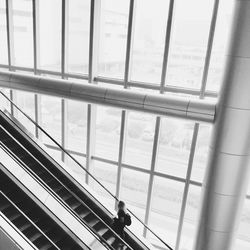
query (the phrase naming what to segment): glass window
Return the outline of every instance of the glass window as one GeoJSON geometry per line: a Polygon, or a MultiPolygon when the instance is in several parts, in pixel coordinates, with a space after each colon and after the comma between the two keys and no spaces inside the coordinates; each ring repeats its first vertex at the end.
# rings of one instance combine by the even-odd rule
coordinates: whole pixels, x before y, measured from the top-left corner
{"type": "Polygon", "coordinates": [[[195,185],[190,185],[188,195],[186,207],[184,218],[183,228],[182,231],[180,245],[180,250],[188,250],[193,249],[193,246],[197,227],[199,211],[201,200],[201,187],[193,186],[195,185]]]}
{"type": "Polygon", "coordinates": [[[33,67],[33,38],[32,33],[33,35],[32,14],[32,0],[12,0],[13,4],[13,28],[14,36],[13,40],[14,44],[14,64],[18,66],[33,67]]]}
{"type": "Polygon", "coordinates": [[[82,169],[86,167],[85,166],[86,158],[75,154],[71,154],[75,160],[76,159],[82,166],[82,167],[77,164],[74,160],[65,154],[65,164],[78,176],[81,181],[82,179],[84,183],[85,181],[86,172],[82,169]]]}
{"type": "MultiPolygon", "coordinates": [[[[41,97],[41,124],[42,128],[60,144],[61,144],[61,99],[55,97],[51,97],[43,95],[41,97]]],[[[55,145],[46,135],[42,134],[42,138],[46,144],[47,143],[52,144],[54,147],[55,145]]]]}
{"type": "Polygon", "coordinates": [[[216,25],[212,52],[207,84],[207,90],[218,91],[220,87],[222,80],[225,65],[226,53],[227,46],[229,41],[230,25],[232,17],[233,8],[234,0],[221,0],[219,5],[218,14],[216,25]]]}
{"type": "MultiPolygon", "coordinates": [[[[125,201],[127,205],[128,208],[139,218],[143,221],[144,221],[148,190],[149,176],[148,174],[139,172],[134,170],[123,168],[122,173],[122,179],[120,196],[121,200],[125,201]]],[[[142,228],[143,230],[142,224],[141,224],[132,217],[133,222],[131,226],[131,228],[137,232],[138,234],[138,232],[142,233],[142,228]]]]}
{"type": "Polygon", "coordinates": [[[184,122],[180,120],[174,119],[163,118],[161,121],[161,125],[159,139],[158,155],[157,160],[156,167],[156,171],[161,172],[167,174],[185,178],[187,169],[192,139],[194,124],[191,122],[184,122]]]}
{"type": "Polygon", "coordinates": [[[8,56],[7,39],[6,22],[6,9],[5,0],[0,0],[0,38],[1,36],[0,43],[0,63],[3,64],[8,64],[8,56]]]}
{"type": "Polygon", "coordinates": [[[122,110],[109,107],[99,106],[97,106],[96,131],[95,155],[98,156],[108,159],[114,160],[118,160],[119,144],[120,135],[121,117],[121,111],[122,110]]]}
{"type": "Polygon", "coordinates": [[[153,82],[160,83],[163,59],[165,39],[166,27],[168,15],[169,0],[159,0],[155,1],[149,0],[137,0],[136,5],[135,20],[133,48],[132,53],[132,65],[131,69],[132,71],[131,78],[136,81],[153,82]]]}
{"type": "Polygon", "coordinates": [[[191,179],[195,181],[202,182],[204,177],[205,171],[207,164],[209,149],[209,143],[211,135],[211,132],[212,126],[207,125],[203,124],[200,124],[200,126],[197,141],[194,158],[191,179]]]}
{"type": "Polygon", "coordinates": [[[42,69],[58,71],[62,70],[61,69],[61,28],[62,0],[39,0],[38,26],[39,46],[39,59],[40,57],[39,67],[42,69]]]}
{"type": "Polygon", "coordinates": [[[82,153],[86,153],[87,130],[87,104],[80,102],[68,100],[65,101],[66,107],[66,113],[67,111],[66,118],[67,123],[66,134],[66,145],[67,149],[82,153]]]}
{"type": "Polygon", "coordinates": [[[104,76],[115,78],[123,78],[124,74],[125,66],[126,44],[127,30],[128,23],[129,1],[125,0],[101,0],[101,16],[100,31],[99,54],[99,62],[98,67],[99,75],[104,76]]]}
{"type": "Polygon", "coordinates": [[[155,126],[155,117],[144,113],[132,112],[128,112],[128,118],[126,130],[126,134],[124,159],[124,163],[138,167],[143,168],[149,169],[151,165],[152,152],[154,136],[155,126]]]}
{"type": "MultiPolygon", "coordinates": [[[[20,91],[13,91],[14,95],[14,98],[16,101],[17,106],[24,112],[34,120],[35,118],[35,101],[34,94],[26,92],[20,91]]],[[[30,132],[34,134],[35,134],[35,125],[27,118],[20,112],[15,108],[14,109],[14,113],[19,122],[30,132]]]]}
{"type": "Polygon", "coordinates": [[[213,5],[214,1],[206,0],[201,1],[199,0],[176,0],[175,13],[172,33],[171,38],[171,43],[167,73],[166,84],[192,88],[200,88],[202,75],[203,70],[210,24],[211,20],[213,5]]]}
{"type": "Polygon", "coordinates": [[[68,71],[75,73],[84,73],[84,74],[88,73],[89,46],[89,38],[90,16],[90,0],[72,0],[68,2],[68,43],[67,47],[68,59],[68,71]]]}
{"type": "Polygon", "coordinates": [[[7,100],[10,99],[10,90],[5,88],[0,88],[0,91],[8,98],[5,98],[1,93],[0,98],[0,106],[1,110],[5,110],[5,109],[9,112],[11,112],[10,104],[11,103],[7,100]]]}
{"type": "Polygon", "coordinates": [[[55,149],[53,149],[48,147],[46,148],[50,156],[55,159],[55,160],[60,162],[62,158],[62,153],[60,149],[59,148],[55,149]]]}
{"type": "Polygon", "coordinates": [[[152,228],[154,232],[158,234],[162,239],[172,246],[174,246],[176,241],[178,225],[180,213],[182,199],[184,187],[184,183],[182,183],[164,178],[159,177],[155,177],[154,180],[152,198],[150,217],[149,224],[150,228],[152,228]]]}
{"type": "Polygon", "coordinates": [[[250,249],[250,238],[249,234],[250,228],[250,200],[248,199],[246,199],[244,204],[243,211],[241,218],[240,226],[239,226],[235,249],[246,250],[250,249]]]}
{"type": "MultiPolygon", "coordinates": [[[[115,165],[109,164],[102,162],[98,161],[94,161],[94,163],[91,169],[91,172],[95,178],[99,181],[100,181],[114,196],[116,192],[117,172],[117,166],[115,165]]],[[[89,176],[90,181],[90,185],[102,198],[105,202],[105,203],[110,205],[113,209],[115,205],[115,201],[113,197],[106,191],[95,181],[90,177],[89,176]]]]}

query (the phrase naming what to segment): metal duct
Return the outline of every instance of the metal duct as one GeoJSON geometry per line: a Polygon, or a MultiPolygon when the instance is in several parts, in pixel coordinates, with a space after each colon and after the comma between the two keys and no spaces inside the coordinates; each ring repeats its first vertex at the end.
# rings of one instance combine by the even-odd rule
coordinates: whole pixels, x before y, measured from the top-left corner
{"type": "Polygon", "coordinates": [[[115,89],[87,83],[81,83],[68,80],[55,79],[51,78],[32,75],[27,75],[11,72],[0,72],[0,86],[3,87],[20,90],[66,98],[85,102],[111,106],[119,108],[144,112],[162,116],[168,116],[187,119],[202,122],[214,123],[216,106],[215,102],[193,98],[164,95],[143,93],[126,89],[115,89]]]}

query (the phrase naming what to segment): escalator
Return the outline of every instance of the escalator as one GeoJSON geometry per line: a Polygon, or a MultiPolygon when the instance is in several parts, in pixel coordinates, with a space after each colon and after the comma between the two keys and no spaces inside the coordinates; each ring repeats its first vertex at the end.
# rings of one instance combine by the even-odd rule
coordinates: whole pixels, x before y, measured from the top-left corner
{"type": "MultiPolygon", "coordinates": [[[[150,244],[145,240],[126,229],[126,236],[124,240],[119,237],[112,229],[113,214],[105,207],[98,200],[88,189],[84,187],[51,157],[43,148],[40,143],[37,143],[36,138],[31,138],[15,118],[1,111],[0,112],[0,146],[3,148],[25,168],[31,175],[45,186],[74,214],[99,237],[103,244],[106,245],[108,249],[115,250],[120,250],[122,245],[124,250],[137,250],[156,249],[156,247],[150,244]]],[[[172,250],[172,248],[163,241],[144,224],[138,219],[139,223],[150,232],[161,245],[158,249],[172,250]]],[[[38,129],[50,137],[42,128],[33,121],[32,121],[38,129]]],[[[94,178],[91,174],[87,172],[89,176],[93,177],[100,187],[106,190],[106,188],[94,178]]],[[[71,157],[66,150],[65,153],[71,157]]],[[[63,151],[65,150],[60,147],[63,151]]],[[[112,197],[116,198],[111,194],[112,197]]]]}
{"type": "MultiPolygon", "coordinates": [[[[126,244],[119,236],[115,234],[110,227],[112,219],[106,215],[93,203],[91,199],[83,193],[55,167],[56,166],[38,154],[41,154],[34,149],[32,151],[30,145],[26,144],[20,134],[16,133],[15,128],[9,127],[7,131],[2,125],[0,127],[0,140],[1,146],[9,150],[9,151],[28,171],[45,185],[73,211],[79,218],[96,232],[104,240],[106,244],[110,246],[114,249],[120,249],[121,244],[126,244]],[[17,141],[23,141],[22,145],[17,141]],[[16,134],[12,138],[12,134],[16,134]],[[29,152],[27,149],[28,146],[29,152]]],[[[145,249],[141,247],[133,244],[133,249],[145,249]]],[[[1,118],[1,124],[7,125],[6,124],[1,118]]],[[[128,246],[126,249],[131,249],[128,246]]]]}
{"type": "Polygon", "coordinates": [[[51,217],[47,214],[24,192],[0,169],[0,212],[19,229],[19,230],[32,244],[39,249],[46,250],[62,249],[69,250],[71,249],[74,250],[82,249],[82,247],[65,232],[51,217]]]}

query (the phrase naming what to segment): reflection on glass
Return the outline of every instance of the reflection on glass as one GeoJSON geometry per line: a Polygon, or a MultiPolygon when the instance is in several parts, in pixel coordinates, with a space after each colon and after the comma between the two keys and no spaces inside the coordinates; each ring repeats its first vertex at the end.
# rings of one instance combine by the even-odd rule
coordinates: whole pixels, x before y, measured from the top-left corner
{"type": "Polygon", "coordinates": [[[87,106],[85,103],[68,100],[66,102],[65,100],[67,113],[66,116],[67,126],[66,133],[67,131],[66,138],[66,148],[77,152],[86,153],[87,128],[87,106]]]}
{"type": "Polygon", "coordinates": [[[184,122],[180,120],[173,119],[163,118],[161,122],[161,127],[160,131],[159,140],[158,154],[156,166],[156,171],[176,176],[185,178],[188,165],[191,144],[192,140],[192,136],[194,125],[192,122],[184,122]]]}
{"type": "Polygon", "coordinates": [[[121,111],[122,110],[109,107],[107,107],[97,106],[96,130],[96,134],[95,155],[98,156],[108,159],[115,160],[119,159],[118,158],[119,144],[120,135],[121,111]]]}
{"type": "Polygon", "coordinates": [[[199,1],[201,0],[176,0],[173,28],[171,38],[171,43],[167,74],[166,85],[175,85],[183,87],[196,88],[200,88],[203,69],[206,51],[208,37],[210,24],[212,15],[213,1],[207,0],[199,1]]]}
{"type": "Polygon", "coordinates": [[[100,31],[99,54],[99,63],[98,67],[99,75],[103,76],[107,76],[115,78],[123,78],[124,74],[125,64],[126,42],[127,31],[128,21],[128,17],[129,1],[125,0],[101,0],[101,14],[100,31]]]}
{"type": "Polygon", "coordinates": [[[38,25],[39,47],[39,56],[40,60],[39,65],[40,68],[49,70],[60,71],[61,61],[61,16],[62,0],[38,0],[39,8],[38,18],[39,16],[38,25]]]}
{"type": "MultiPolygon", "coordinates": [[[[13,91],[17,106],[24,112],[34,120],[35,118],[35,103],[34,94],[29,93],[21,91],[13,91]]],[[[14,113],[19,122],[30,132],[33,134],[35,134],[35,125],[30,121],[22,114],[15,108],[13,109],[17,112],[14,112],[14,113]]]]}
{"type": "Polygon", "coordinates": [[[14,64],[18,66],[33,67],[33,38],[32,33],[33,35],[32,14],[32,0],[12,0],[13,8],[13,28],[14,36],[13,40],[14,44],[14,64]]]}
{"type": "Polygon", "coordinates": [[[132,58],[132,73],[131,78],[136,81],[153,82],[160,83],[164,50],[165,35],[166,31],[166,27],[168,15],[169,0],[158,0],[154,1],[150,0],[136,0],[135,17],[135,27],[133,43],[132,58]]]}
{"type": "Polygon", "coordinates": [[[179,220],[182,199],[184,187],[184,183],[179,182],[159,177],[155,177],[153,187],[152,202],[150,216],[149,226],[166,242],[172,246],[174,246],[176,241],[178,224],[179,220]]]}
{"type": "MultiPolygon", "coordinates": [[[[41,98],[41,124],[42,128],[60,144],[61,142],[61,99],[42,95],[41,98]]],[[[54,147],[55,145],[46,135],[42,134],[42,138],[45,143],[47,143],[52,144],[54,147]]]]}
{"type": "Polygon", "coordinates": [[[211,132],[212,126],[207,125],[203,124],[200,124],[196,147],[193,164],[191,179],[195,181],[203,182],[205,171],[207,164],[209,147],[209,143],[211,135],[211,132]]]}
{"type": "Polygon", "coordinates": [[[152,151],[153,145],[155,125],[155,117],[144,113],[130,112],[129,111],[126,132],[126,140],[124,158],[124,163],[138,167],[143,168],[149,169],[151,164],[152,151]]]}
{"type": "Polygon", "coordinates": [[[185,211],[184,220],[181,238],[180,245],[180,250],[188,250],[193,249],[193,246],[195,237],[198,218],[199,212],[199,208],[201,201],[201,187],[190,185],[188,194],[186,210],[185,211]]]}
{"type": "Polygon", "coordinates": [[[6,9],[5,0],[0,0],[0,39],[1,37],[0,42],[0,63],[3,64],[8,64],[8,57],[7,40],[6,22],[6,9]]]}
{"type": "Polygon", "coordinates": [[[72,0],[68,2],[68,43],[67,47],[68,59],[68,71],[75,73],[84,73],[84,74],[88,73],[89,46],[89,38],[90,16],[90,0],[72,0]]]}

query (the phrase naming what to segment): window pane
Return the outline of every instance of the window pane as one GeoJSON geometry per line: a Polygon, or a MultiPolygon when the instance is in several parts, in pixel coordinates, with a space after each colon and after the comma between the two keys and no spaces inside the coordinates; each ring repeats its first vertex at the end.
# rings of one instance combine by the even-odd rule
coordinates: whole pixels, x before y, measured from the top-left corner
{"type": "Polygon", "coordinates": [[[200,127],[198,135],[195,153],[193,164],[191,179],[195,181],[203,182],[205,171],[207,164],[209,149],[209,140],[210,142],[211,132],[212,126],[201,124],[200,123],[200,127]]]}
{"type": "Polygon", "coordinates": [[[0,38],[1,36],[0,43],[0,63],[3,64],[8,64],[8,56],[7,41],[7,37],[6,20],[6,11],[5,0],[0,0],[0,38]]]}
{"type": "Polygon", "coordinates": [[[155,1],[149,0],[137,0],[136,5],[135,25],[134,38],[132,55],[132,79],[138,81],[153,82],[160,83],[164,50],[165,37],[168,12],[169,0],[159,0],[155,1]]]}
{"type": "Polygon", "coordinates": [[[149,225],[153,230],[157,234],[166,242],[172,246],[174,246],[176,241],[178,225],[180,213],[182,199],[184,187],[184,183],[181,183],[164,178],[159,177],[155,177],[153,187],[152,201],[151,208],[149,225]]]}
{"type": "Polygon", "coordinates": [[[243,208],[243,212],[241,218],[240,226],[238,230],[238,234],[236,242],[236,247],[235,249],[245,250],[249,250],[250,248],[250,238],[249,234],[250,230],[250,200],[246,198],[245,203],[243,208]]]}
{"type": "Polygon", "coordinates": [[[50,156],[55,159],[55,160],[60,162],[62,158],[62,154],[60,149],[59,148],[57,149],[53,149],[48,147],[46,148],[50,156]]]}
{"type": "MultiPolygon", "coordinates": [[[[102,162],[98,161],[94,161],[93,167],[92,167],[91,171],[94,177],[104,185],[111,193],[115,195],[116,190],[117,170],[117,166],[115,165],[109,164],[102,162]]],[[[107,191],[106,191],[95,181],[90,177],[90,185],[102,198],[105,202],[113,208],[114,208],[115,204],[115,200],[109,195],[107,191]]]]}
{"type": "Polygon", "coordinates": [[[85,181],[86,172],[82,169],[85,167],[86,158],[84,157],[73,154],[70,154],[84,167],[82,168],[77,164],[74,160],[65,154],[65,164],[79,177],[80,181],[81,179],[84,183],[85,181]]]}
{"type": "MultiPolygon", "coordinates": [[[[122,177],[121,192],[120,196],[122,200],[126,202],[128,208],[139,218],[143,221],[144,221],[146,207],[147,195],[148,191],[149,175],[147,174],[132,170],[123,168],[122,177]]],[[[142,233],[143,227],[141,224],[132,217],[133,222],[130,228],[134,229],[137,233],[142,233]]]]}
{"type": "Polygon", "coordinates": [[[61,0],[39,0],[39,11],[38,15],[39,19],[38,27],[39,43],[39,52],[40,63],[39,67],[43,69],[58,71],[60,71],[61,67],[61,16],[62,12],[61,10],[62,4],[61,0]]]}
{"type": "MultiPolygon", "coordinates": [[[[14,91],[14,98],[15,96],[17,106],[24,112],[34,120],[35,118],[35,101],[34,94],[29,93],[20,91],[14,91]]],[[[14,113],[16,117],[27,130],[33,134],[35,134],[35,125],[19,111],[15,108],[14,107],[15,112],[14,113]]]]}
{"type": "Polygon", "coordinates": [[[229,24],[231,23],[233,8],[234,0],[221,0],[219,6],[218,15],[216,24],[215,33],[212,52],[207,84],[207,89],[209,90],[218,91],[220,87],[222,80],[224,69],[226,57],[226,51],[229,40],[229,35],[231,26],[229,24]]]}
{"type": "Polygon", "coordinates": [[[68,71],[76,73],[84,73],[84,74],[88,73],[89,46],[89,38],[90,16],[90,0],[72,0],[68,2],[69,13],[68,11],[68,17],[69,21],[68,26],[68,44],[67,48],[68,58],[68,71]]]}
{"type": "Polygon", "coordinates": [[[128,21],[129,1],[125,0],[101,0],[101,24],[100,31],[99,54],[99,63],[98,67],[99,75],[103,76],[107,76],[115,78],[123,78],[124,74],[125,65],[126,41],[128,21]]]}
{"type": "Polygon", "coordinates": [[[120,135],[121,111],[122,110],[108,107],[97,106],[96,132],[96,142],[95,155],[98,156],[108,159],[114,160],[118,160],[119,144],[120,135]]]}
{"type": "Polygon", "coordinates": [[[86,153],[87,128],[87,106],[85,103],[67,100],[66,103],[66,108],[67,112],[66,116],[67,124],[67,136],[66,141],[67,149],[69,149],[77,152],[86,153]]]}
{"type": "Polygon", "coordinates": [[[126,141],[124,158],[124,162],[130,165],[136,166],[137,167],[149,169],[151,164],[152,151],[153,145],[155,125],[155,116],[148,115],[144,113],[130,112],[129,111],[126,132],[126,141]]]}
{"type": "Polygon", "coordinates": [[[188,165],[191,144],[194,125],[192,122],[184,122],[180,120],[163,118],[161,122],[161,126],[159,140],[158,156],[157,158],[156,171],[161,172],[167,174],[185,178],[188,165]]]}
{"type": "Polygon", "coordinates": [[[0,88],[0,91],[8,98],[6,98],[2,95],[0,95],[0,106],[1,110],[6,110],[10,113],[11,111],[10,102],[7,100],[10,99],[10,90],[5,88],[0,88]]]}
{"type": "Polygon", "coordinates": [[[184,220],[181,238],[180,245],[180,250],[188,250],[193,249],[193,247],[197,226],[199,211],[200,204],[201,200],[201,187],[190,185],[189,190],[184,218],[184,220]]]}
{"type": "MultiPolygon", "coordinates": [[[[42,128],[60,144],[61,144],[61,99],[53,97],[46,96],[42,95],[44,96],[41,96],[41,124],[42,128]]],[[[43,134],[42,133],[42,137],[45,143],[47,143],[52,144],[54,147],[55,145],[48,137],[43,134]]]]}
{"type": "Polygon", "coordinates": [[[177,0],[176,2],[172,36],[169,63],[167,74],[167,85],[175,85],[183,87],[200,88],[205,56],[210,24],[211,20],[213,4],[214,1],[206,0],[201,1],[199,0],[177,0]]]}
{"type": "Polygon", "coordinates": [[[13,25],[14,39],[13,37],[14,43],[14,64],[18,66],[33,67],[33,40],[32,33],[33,35],[32,14],[32,0],[13,0],[13,25]]]}

